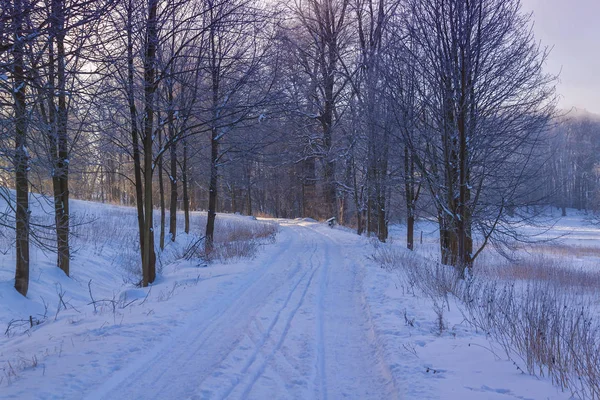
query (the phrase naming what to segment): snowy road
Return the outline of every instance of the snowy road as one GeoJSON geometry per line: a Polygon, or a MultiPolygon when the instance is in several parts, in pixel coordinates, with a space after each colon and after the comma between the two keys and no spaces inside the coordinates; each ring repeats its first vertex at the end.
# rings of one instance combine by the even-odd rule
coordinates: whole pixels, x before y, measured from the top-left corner
{"type": "Polygon", "coordinates": [[[358,253],[351,248],[357,242],[336,240],[340,235],[329,235],[325,226],[297,221],[283,223],[277,248],[266,262],[247,273],[243,278],[229,282],[216,294],[196,305],[186,324],[177,328],[167,340],[149,350],[89,392],[88,399],[342,399],[395,399],[398,393],[387,365],[382,359],[362,289],[363,271],[358,253]]]}
{"type": "MultiPolygon", "coordinates": [[[[25,300],[12,289],[12,276],[0,284],[0,326],[6,326],[12,318],[45,313],[43,305],[57,304],[59,289],[69,309],[51,308],[45,321],[26,332],[0,336],[0,398],[21,400],[88,399],[164,399],[258,399],[262,400],[329,399],[465,399],[469,400],[568,399],[570,394],[552,386],[550,379],[528,376],[511,360],[506,360],[484,332],[477,332],[465,323],[464,314],[455,302],[443,313],[445,332],[439,333],[439,316],[430,298],[417,294],[393,271],[384,270],[371,259],[375,249],[368,240],[342,228],[333,229],[315,222],[278,220],[281,227],[276,243],[263,246],[254,258],[202,266],[198,261],[177,259],[164,264],[155,285],[144,289],[121,283],[119,264],[97,256],[87,248],[75,261],[74,274],[68,279],[50,262],[35,267],[32,281],[35,294],[25,300]],[[92,293],[98,304],[90,304],[92,293]]],[[[221,216],[234,226],[247,222],[247,216],[221,216]]],[[[399,252],[404,251],[402,243],[391,240],[389,246],[399,252]]]]}

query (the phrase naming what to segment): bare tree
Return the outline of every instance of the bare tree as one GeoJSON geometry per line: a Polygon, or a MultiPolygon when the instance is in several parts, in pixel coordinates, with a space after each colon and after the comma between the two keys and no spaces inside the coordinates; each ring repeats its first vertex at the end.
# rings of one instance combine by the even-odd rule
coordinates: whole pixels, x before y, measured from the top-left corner
{"type": "Polygon", "coordinates": [[[425,137],[425,146],[418,147],[410,137],[406,137],[436,205],[439,220],[442,262],[456,266],[462,272],[473,265],[473,261],[488,242],[510,227],[510,222],[505,218],[507,205],[519,204],[518,189],[528,182],[528,167],[533,159],[534,150],[541,140],[541,135],[554,111],[554,77],[543,74],[542,66],[548,52],[535,41],[530,28],[530,16],[521,13],[519,0],[479,0],[466,2],[459,0],[435,0],[427,2],[412,0],[407,3],[410,16],[407,30],[412,44],[401,49],[417,64],[419,108],[424,112],[418,123],[419,134],[425,137]],[[473,249],[474,229],[479,235],[479,249],[473,249]]]}
{"type": "Polygon", "coordinates": [[[383,242],[387,239],[388,231],[387,203],[390,184],[389,161],[391,142],[392,119],[389,112],[389,102],[387,94],[387,88],[383,83],[384,55],[388,45],[385,34],[389,20],[395,13],[399,3],[395,1],[369,1],[359,0],[354,4],[359,50],[360,48],[360,63],[356,73],[348,70],[361,110],[360,114],[363,128],[366,133],[367,161],[366,171],[367,177],[367,232],[375,232],[379,240],[383,242]]]}
{"type": "Polygon", "coordinates": [[[414,152],[414,148],[422,149],[424,136],[418,134],[418,125],[423,117],[422,110],[418,110],[419,104],[418,94],[419,76],[415,68],[416,62],[411,59],[411,53],[416,50],[412,44],[411,38],[406,33],[406,21],[401,13],[400,17],[396,15],[391,19],[387,39],[389,51],[385,52],[383,72],[385,84],[388,88],[387,97],[391,104],[391,112],[394,116],[397,131],[395,135],[401,143],[402,153],[402,183],[404,187],[404,197],[406,212],[406,223],[407,227],[406,240],[407,249],[414,249],[414,225],[416,220],[417,202],[421,194],[423,183],[416,164],[417,158],[414,152]],[[404,50],[408,48],[410,52],[404,50]]]}
{"type": "Polygon", "coordinates": [[[28,115],[26,101],[26,92],[27,86],[25,72],[25,40],[27,33],[24,20],[27,14],[27,3],[21,0],[12,0],[12,7],[2,7],[2,12],[10,14],[12,40],[11,59],[12,63],[11,68],[13,85],[14,125],[15,133],[14,138],[15,146],[14,163],[16,190],[16,205],[15,209],[16,229],[16,259],[15,288],[21,295],[26,296],[29,284],[29,224],[30,212],[29,208],[28,163],[27,139],[28,115]]]}
{"type": "Polygon", "coordinates": [[[268,24],[268,19],[258,5],[246,0],[217,3],[209,1],[205,25],[209,27],[207,42],[207,72],[209,76],[208,88],[211,94],[207,115],[210,132],[210,169],[208,215],[205,233],[205,249],[208,254],[212,251],[216,213],[217,209],[219,166],[228,150],[222,150],[221,145],[226,136],[231,136],[232,131],[246,121],[258,119],[257,113],[264,104],[271,85],[268,78],[260,77],[260,72],[268,50],[268,29],[259,37],[258,24],[268,24]]]}
{"type": "Polygon", "coordinates": [[[319,215],[307,215],[313,217],[338,216],[336,172],[335,131],[341,120],[349,92],[349,78],[342,68],[343,59],[350,56],[351,34],[349,28],[350,0],[309,0],[296,2],[288,7],[296,18],[288,24],[285,42],[290,48],[297,64],[301,79],[307,80],[306,86],[300,83],[302,98],[298,98],[298,113],[317,123],[317,127],[305,122],[301,128],[306,134],[306,149],[303,162],[305,181],[303,187],[306,193],[305,202],[314,203],[318,201],[316,194],[317,169],[316,162],[322,160],[323,192],[324,208],[319,215]],[[319,138],[314,135],[317,128],[320,133],[319,138]]]}

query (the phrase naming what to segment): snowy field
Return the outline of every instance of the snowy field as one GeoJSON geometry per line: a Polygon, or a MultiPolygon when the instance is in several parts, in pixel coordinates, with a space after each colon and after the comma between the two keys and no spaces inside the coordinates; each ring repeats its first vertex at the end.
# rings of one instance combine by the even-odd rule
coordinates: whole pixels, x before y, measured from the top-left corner
{"type": "MultiPolygon", "coordinates": [[[[135,210],[129,208],[74,201],[73,211],[79,218],[71,278],[66,278],[54,265],[54,255],[38,249],[33,253],[30,290],[26,300],[12,289],[14,251],[10,250],[10,238],[3,238],[7,251],[0,259],[0,398],[17,399],[412,399],[568,399],[572,396],[553,385],[549,377],[528,375],[518,359],[508,357],[494,339],[468,323],[456,300],[438,303],[407,284],[397,268],[385,269],[373,257],[382,247],[347,230],[305,220],[259,220],[233,215],[218,215],[217,240],[225,250],[223,256],[211,262],[182,258],[198,235],[182,235],[159,256],[159,278],[150,288],[136,288],[137,267],[135,210]],[[280,226],[273,242],[273,224],[280,226]]],[[[599,255],[593,250],[600,242],[600,230],[585,223],[582,214],[558,220],[552,231],[569,234],[559,243],[546,243],[536,249],[566,266],[579,261],[592,274],[599,255]]],[[[402,226],[392,227],[392,243],[383,246],[402,260],[429,256],[437,249],[435,226],[424,222],[416,228],[416,255],[406,255],[402,226]]],[[[505,263],[491,253],[486,255],[492,274],[505,263]]],[[[192,232],[202,232],[204,215],[193,214],[192,232]]],[[[537,257],[534,249],[519,249],[525,256],[537,257]]]]}

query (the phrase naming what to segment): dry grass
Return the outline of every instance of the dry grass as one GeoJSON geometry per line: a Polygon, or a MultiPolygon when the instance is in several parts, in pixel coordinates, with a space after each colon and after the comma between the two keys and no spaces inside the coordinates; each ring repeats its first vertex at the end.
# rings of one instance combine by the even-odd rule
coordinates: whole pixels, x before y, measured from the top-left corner
{"type": "Polygon", "coordinates": [[[475,270],[477,274],[493,279],[499,279],[505,281],[524,281],[547,282],[552,283],[565,288],[575,288],[594,291],[600,289],[600,269],[595,271],[589,268],[575,266],[566,259],[551,257],[544,255],[536,255],[525,257],[516,261],[503,261],[489,265],[483,265],[475,270]]]}
{"type": "Polygon", "coordinates": [[[248,219],[247,220],[233,221],[227,220],[217,223],[215,238],[215,244],[257,240],[272,240],[277,232],[278,229],[276,224],[248,219]]]}
{"type": "Polygon", "coordinates": [[[209,254],[205,253],[204,242],[202,239],[191,242],[181,253],[181,258],[196,258],[201,259],[207,262],[227,262],[241,259],[254,257],[260,245],[273,242],[278,231],[277,224],[249,219],[229,220],[217,220],[215,230],[214,244],[212,252],[209,254]]]}
{"type": "Polygon", "coordinates": [[[465,285],[465,290],[460,294],[465,308],[465,318],[474,326],[481,329],[502,346],[506,354],[520,369],[533,375],[550,377],[555,384],[564,390],[569,390],[574,398],[589,399],[600,399],[600,325],[594,316],[590,298],[576,293],[569,289],[550,282],[530,281],[520,285],[495,281],[475,280],[465,285]]]}
{"type": "Polygon", "coordinates": [[[559,243],[554,244],[546,243],[540,243],[526,246],[519,246],[518,249],[534,255],[537,254],[549,255],[561,257],[573,257],[577,258],[592,257],[600,257],[600,247],[576,245],[571,245],[559,243]]]}
{"type": "MultiPolygon", "coordinates": [[[[483,331],[504,349],[506,356],[521,370],[533,375],[550,377],[555,384],[564,390],[569,390],[574,398],[587,399],[600,399],[600,325],[597,308],[600,285],[600,274],[596,271],[572,267],[570,260],[574,254],[582,254],[582,247],[571,249],[564,247],[556,251],[567,256],[529,255],[516,262],[497,262],[475,266],[475,275],[465,280],[459,280],[452,267],[444,266],[411,252],[389,246],[377,246],[373,258],[383,267],[399,276],[405,286],[419,291],[432,299],[439,320],[442,310],[438,305],[452,296],[459,300],[460,307],[466,320],[473,326],[483,331]]],[[[495,258],[488,257],[482,261],[490,262],[495,258]]]]}
{"type": "Polygon", "coordinates": [[[277,225],[270,223],[250,220],[242,223],[232,222],[224,222],[220,228],[220,234],[215,236],[214,251],[210,254],[202,254],[201,257],[209,261],[217,261],[224,262],[254,257],[260,245],[269,242],[273,242],[278,229],[277,225]]]}

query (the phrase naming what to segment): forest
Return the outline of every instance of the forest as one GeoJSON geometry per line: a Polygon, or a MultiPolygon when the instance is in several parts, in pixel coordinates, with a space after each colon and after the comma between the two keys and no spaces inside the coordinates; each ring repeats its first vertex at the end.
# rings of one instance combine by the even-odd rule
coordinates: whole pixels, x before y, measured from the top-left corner
{"type": "Polygon", "coordinates": [[[600,117],[557,108],[556,77],[543,69],[550,49],[537,41],[532,32],[533,16],[523,11],[520,0],[296,0],[288,2],[249,0],[3,0],[0,4],[0,177],[7,208],[0,216],[2,225],[12,229],[16,251],[15,288],[24,296],[28,290],[31,241],[56,253],[56,265],[69,276],[72,225],[86,223],[70,213],[70,198],[133,206],[137,211],[142,287],[156,279],[156,252],[190,228],[190,211],[203,210],[208,213],[203,244],[207,254],[212,250],[217,212],[288,218],[336,219],[339,223],[385,243],[390,222],[406,222],[406,247],[414,248],[414,223],[421,216],[438,221],[440,260],[464,273],[487,245],[498,246],[519,235],[513,226],[530,217],[532,207],[544,205],[593,211],[600,207],[598,174],[600,117]],[[49,201],[54,224],[40,224],[30,218],[34,192],[49,201]],[[153,210],[160,210],[160,225],[153,224],[153,210]],[[177,225],[177,211],[185,213],[183,226],[177,225]]]}

